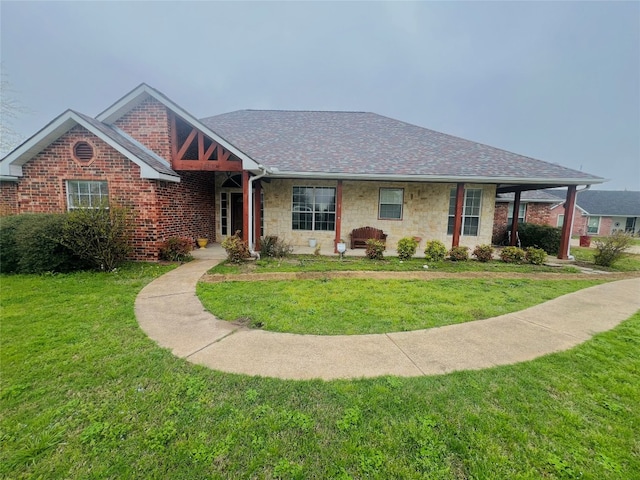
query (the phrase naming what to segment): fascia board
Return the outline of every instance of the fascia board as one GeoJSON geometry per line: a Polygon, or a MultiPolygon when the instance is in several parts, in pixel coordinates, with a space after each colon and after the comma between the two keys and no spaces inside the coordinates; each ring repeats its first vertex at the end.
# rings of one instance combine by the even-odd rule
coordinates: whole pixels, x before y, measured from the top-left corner
{"type": "Polygon", "coordinates": [[[445,183],[471,183],[504,184],[504,183],[525,185],[532,184],[588,185],[602,183],[607,180],[598,177],[590,179],[562,178],[542,178],[508,177],[458,176],[416,175],[372,174],[364,174],[320,172],[288,171],[284,171],[276,169],[267,165],[271,173],[268,175],[272,178],[287,178],[296,177],[303,178],[359,180],[422,182],[445,183]]]}
{"type": "Polygon", "coordinates": [[[139,86],[96,117],[97,120],[106,123],[110,125],[147,98],[152,97],[164,105],[173,112],[182,118],[193,127],[199,130],[243,161],[243,169],[253,171],[259,171],[258,163],[246,154],[223,138],[211,130],[194,117],[163,94],[148,85],[143,83],[139,86]]]}

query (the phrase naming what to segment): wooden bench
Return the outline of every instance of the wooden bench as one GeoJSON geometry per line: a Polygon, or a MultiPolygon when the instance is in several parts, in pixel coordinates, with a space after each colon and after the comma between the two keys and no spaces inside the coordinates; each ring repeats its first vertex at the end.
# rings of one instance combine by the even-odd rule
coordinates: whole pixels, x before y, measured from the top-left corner
{"type": "Polygon", "coordinates": [[[366,248],[366,244],[367,240],[372,239],[379,240],[383,242],[386,242],[387,235],[381,230],[373,227],[362,227],[353,230],[350,235],[350,249],[361,248],[366,248]]]}

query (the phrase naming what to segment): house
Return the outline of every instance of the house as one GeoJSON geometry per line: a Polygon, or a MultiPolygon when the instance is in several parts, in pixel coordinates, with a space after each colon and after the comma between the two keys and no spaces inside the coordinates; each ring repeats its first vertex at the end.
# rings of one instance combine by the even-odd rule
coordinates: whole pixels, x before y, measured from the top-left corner
{"type": "MultiPolygon", "coordinates": [[[[618,231],[624,231],[636,235],[640,235],[640,191],[621,191],[586,190],[578,192],[573,220],[572,231],[574,235],[597,235],[606,236],[618,231]]],[[[565,219],[565,209],[563,201],[558,201],[551,209],[548,224],[555,226],[563,226],[565,219]]],[[[565,192],[561,191],[554,191],[555,195],[562,198],[565,192]]]]}
{"type": "MultiPolygon", "coordinates": [[[[371,113],[355,112],[263,111],[246,110],[198,119],[150,86],[141,84],[94,118],[71,110],[62,113],[0,161],[0,208],[4,213],[57,212],[93,206],[103,201],[130,207],[135,216],[134,259],[156,260],[161,242],[173,236],[205,237],[218,242],[239,230],[252,248],[259,249],[259,235],[277,235],[297,245],[306,245],[311,237],[326,245],[348,238],[350,230],[369,225],[384,230],[390,249],[404,236],[419,236],[426,240],[438,239],[452,246],[490,243],[493,229],[495,195],[512,192],[517,209],[522,192],[544,188],[567,187],[567,202],[573,203],[577,186],[602,183],[605,179],[371,113]]],[[[569,231],[563,237],[568,246],[569,231]]]]}
{"type": "MultiPolygon", "coordinates": [[[[551,193],[545,190],[532,190],[530,191],[523,191],[521,195],[517,218],[518,223],[549,224],[549,220],[551,213],[551,207],[558,204],[558,196],[551,193]]],[[[507,232],[513,221],[514,203],[515,193],[504,193],[496,195],[493,228],[493,244],[500,244],[506,237],[507,232]]]]}

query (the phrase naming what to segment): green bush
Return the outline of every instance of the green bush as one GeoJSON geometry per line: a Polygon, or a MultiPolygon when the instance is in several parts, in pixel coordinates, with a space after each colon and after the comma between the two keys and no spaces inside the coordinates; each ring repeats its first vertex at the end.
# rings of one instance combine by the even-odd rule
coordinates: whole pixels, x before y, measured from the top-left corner
{"type": "Polygon", "coordinates": [[[230,236],[223,241],[221,245],[226,250],[228,261],[235,263],[242,263],[246,259],[250,257],[250,254],[247,243],[243,241],[240,235],[240,231],[237,231],[234,235],[230,236]]]}
{"type": "Polygon", "coordinates": [[[618,231],[610,236],[603,239],[599,239],[595,241],[595,246],[596,252],[594,256],[594,263],[599,266],[610,267],[618,260],[623,257],[625,252],[631,244],[632,240],[631,236],[621,231],[618,231]]]}
{"type": "Polygon", "coordinates": [[[265,236],[261,238],[260,245],[260,249],[261,255],[276,258],[283,258],[289,256],[293,251],[293,247],[287,242],[277,236],[265,236]]]}
{"type": "Polygon", "coordinates": [[[557,254],[560,248],[561,232],[561,228],[545,225],[541,225],[530,223],[524,223],[518,226],[518,233],[521,243],[521,248],[533,247],[542,249],[548,254],[557,254]]]}
{"type": "Polygon", "coordinates": [[[467,261],[469,258],[469,247],[463,246],[454,246],[448,253],[450,260],[455,261],[467,261]]]}
{"type": "Polygon", "coordinates": [[[508,263],[521,263],[525,260],[526,254],[524,250],[518,247],[513,246],[509,246],[502,249],[500,256],[503,262],[508,263]]]}
{"type": "Polygon", "coordinates": [[[365,254],[367,258],[374,260],[379,260],[383,259],[383,253],[385,249],[385,243],[379,240],[373,239],[368,239],[366,242],[366,249],[365,254]]]}
{"type": "Polygon", "coordinates": [[[441,241],[437,240],[427,241],[424,252],[426,262],[436,262],[443,261],[447,253],[446,247],[441,241]]]}
{"type": "Polygon", "coordinates": [[[130,210],[125,207],[113,206],[107,207],[77,209],[68,213],[59,241],[78,257],[87,262],[95,269],[105,271],[111,271],[123,263],[132,250],[130,241],[132,228],[130,210]]]}
{"type": "Polygon", "coordinates": [[[400,239],[397,245],[397,249],[398,257],[402,260],[407,260],[411,258],[416,253],[418,242],[415,238],[411,237],[405,237],[400,239]]]}
{"type": "Polygon", "coordinates": [[[184,237],[170,237],[161,244],[159,254],[160,259],[175,262],[184,262],[191,261],[194,257],[190,254],[193,249],[193,242],[191,239],[184,237]]]}
{"type": "Polygon", "coordinates": [[[547,257],[547,253],[542,249],[537,248],[533,247],[527,247],[525,251],[525,258],[526,262],[532,264],[537,265],[541,265],[545,262],[547,257]]]}
{"type": "Polygon", "coordinates": [[[484,244],[476,246],[472,254],[478,261],[483,262],[487,262],[491,260],[493,255],[494,250],[491,245],[484,244]]]}
{"type": "Polygon", "coordinates": [[[65,222],[66,214],[41,214],[24,214],[3,218],[0,224],[0,270],[4,273],[32,273],[55,272],[67,272],[86,267],[77,257],[60,243],[59,238],[65,222]]]}

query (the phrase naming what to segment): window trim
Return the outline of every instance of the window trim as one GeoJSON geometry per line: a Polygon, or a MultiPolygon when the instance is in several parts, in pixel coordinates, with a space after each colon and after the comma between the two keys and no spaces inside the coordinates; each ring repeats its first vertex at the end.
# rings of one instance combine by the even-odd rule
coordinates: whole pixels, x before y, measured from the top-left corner
{"type": "MultiPolygon", "coordinates": [[[[524,223],[526,219],[527,207],[527,203],[522,201],[519,205],[519,210],[522,209],[522,218],[520,215],[520,210],[518,213],[518,224],[524,223]]],[[[507,224],[511,226],[513,218],[513,214],[515,203],[513,202],[509,202],[508,206],[507,217],[507,224]]]]}
{"type": "MultiPolygon", "coordinates": [[[[482,188],[464,188],[463,207],[460,236],[478,237],[480,235],[481,227],[482,205],[483,194],[484,192],[482,188]],[[467,214],[467,203],[469,192],[475,192],[479,192],[478,215],[471,215],[467,214]],[[478,219],[475,234],[469,233],[465,233],[465,220],[476,218],[478,219]]],[[[449,202],[449,213],[447,219],[447,235],[454,235],[453,231],[455,223],[455,208],[456,188],[452,188],[450,191],[449,202]],[[451,219],[454,218],[453,224],[451,224],[451,219]],[[451,202],[452,198],[455,199],[453,203],[451,202]],[[449,230],[451,227],[451,233],[449,230]]]]}
{"type": "Polygon", "coordinates": [[[73,179],[65,181],[67,208],[68,211],[85,208],[93,209],[100,208],[104,199],[108,209],[109,201],[109,195],[108,180],[83,180],[73,179]],[[84,196],[89,199],[89,205],[85,206],[81,205],[74,205],[73,198],[84,196]],[[99,192],[97,196],[99,205],[93,202],[94,195],[91,191],[91,185],[98,185],[99,189],[99,192]],[[80,192],[80,184],[85,184],[89,185],[87,194],[80,192]],[[77,185],[76,192],[72,192],[72,185],[77,185]]]}
{"type": "Polygon", "coordinates": [[[379,187],[378,210],[378,220],[402,221],[404,212],[404,188],[394,187],[379,187]],[[386,203],[383,205],[400,205],[400,215],[398,218],[394,217],[383,217],[381,213],[383,204],[382,201],[382,195],[383,191],[400,191],[401,200],[399,204],[393,203],[386,203]]]}
{"type": "Polygon", "coordinates": [[[557,219],[556,226],[559,227],[563,227],[565,215],[563,214],[558,214],[557,219]]]}
{"type": "Polygon", "coordinates": [[[598,235],[601,223],[601,216],[589,216],[587,219],[586,230],[586,234],[589,235],[598,235]],[[589,224],[591,219],[597,219],[597,226],[595,227],[595,231],[591,231],[591,227],[592,228],[589,224]]]}

